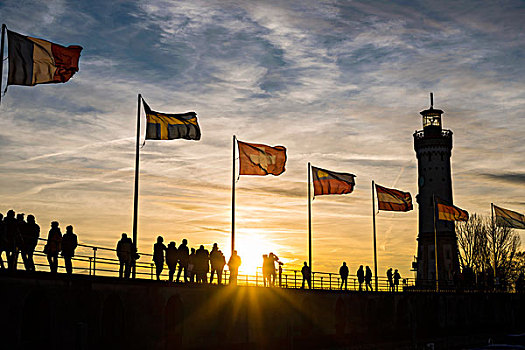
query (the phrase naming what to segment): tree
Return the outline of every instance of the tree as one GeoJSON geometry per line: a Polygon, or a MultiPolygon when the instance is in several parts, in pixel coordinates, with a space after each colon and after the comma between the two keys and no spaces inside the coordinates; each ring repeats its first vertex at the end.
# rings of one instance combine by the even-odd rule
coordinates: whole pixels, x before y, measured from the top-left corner
{"type": "Polygon", "coordinates": [[[487,281],[487,285],[491,286],[495,275],[499,281],[501,288],[507,289],[511,281],[515,280],[516,255],[521,244],[519,235],[512,228],[496,226],[491,219],[474,213],[467,222],[456,223],[456,229],[461,268],[471,271],[482,279],[487,281]]]}

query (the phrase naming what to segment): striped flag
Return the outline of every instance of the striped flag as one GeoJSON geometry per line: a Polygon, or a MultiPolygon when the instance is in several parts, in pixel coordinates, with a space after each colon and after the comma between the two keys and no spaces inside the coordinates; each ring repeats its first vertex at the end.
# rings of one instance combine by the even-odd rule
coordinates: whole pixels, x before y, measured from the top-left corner
{"type": "Polygon", "coordinates": [[[50,83],[62,83],[67,82],[79,69],[78,64],[82,47],[75,45],[66,47],[41,39],[26,36],[7,30],[8,44],[9,68],[7,85],[18,85],[33,86],[37,84],[50,83]]]}
{"type": "Polygon", "coordinates": [[[408,211],[413,210],[412,199],[410,193],[384,187],[375,184],[378,201],[378,209],[388,211],[401,211],[405,212],[408,211]]]}
{"type": "Polygon", "coordinates": [[[347,194],[352,192],[354,188],[355,184],[355,175],[348,173],[343,173],[335,172],[324,169],[318,168],[313,166],[311,167],[312,171],[314,190],[314,196],[322,195],[341,194],[347,194]]]}
{"type": "Polygon", "coordinates": [[[501,226],[519,229],[525,229],[525,215],[506,209],[494,205],[494,212],[496,216],[496,225],[501,226]]]}
{"type": "Polygon", "coordinates": [[[146,134],[146,139],[151,140],[166,140],[177,139],[200,140],[201,136],[201,132],[198,124],[196,112],[188,112],[180,114],[169,114],[160,112],[152,111],[147,103],[142,99],[147,121],[146,134]]]}
{"type": "Polygon", "coordinates": [[[436,202],[437,206],[439,220],[450,221],[468,221],[469,216],[468,212],[453,205],[444,204],[441,200],[436,198],[436,202]]]}

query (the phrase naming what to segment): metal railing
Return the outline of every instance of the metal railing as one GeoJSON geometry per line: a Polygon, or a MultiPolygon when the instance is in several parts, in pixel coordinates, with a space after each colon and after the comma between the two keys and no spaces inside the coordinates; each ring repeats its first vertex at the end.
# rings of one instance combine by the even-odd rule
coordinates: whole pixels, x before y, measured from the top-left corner
{"type": "MultiPolygon", "coordinates": [[[[300,270],[283,268],[274,270],[276,274],[272,274],[269,280],[263,276],[262,267],[258,267],[254,274],[238,274],[237,285],[250,286],[290,288],[295,289],[307,288],[319,290],[341,290],[341,279],[338,273],[314,271],[311,275],[310,286],[304,281],[300,270]]],[[[73,263],[73,273],[94,276],[100,276],[119,277],[120,262],[116,257],[116,249],[79,243],[72,259],[73,263]]],[[[139,252],[141,259],[148,258],[151,262],[139,261],[135,262],[137,279],[156,279],[156,268],[152,260],[153,254],[139,252]]],[[[416,287],[414,278],[403,278],[399,283],[395,291],[409,290],[414,291],[434,291],[434,281],[419,281],[420,285],[427,287],[416,287]]],[[[35,249],[34,258],[35,265],[39,271],[49,268],[46,256],[42,251],[47,239],[39,238],[39,243],[35,249]]],[[[356,275],[348,275],[347,286],[342,289],[353,291],[365,291],[373,289],[367,288],[365,283],[360,284],[356,275]]],[[[386,277],[378,277],[378,291],[391,291],[390,284],[386,277]]],[[[222,272],[222,283],[227,285],[231,273],[225,268],[222,272]]],[[[159,279],[167,281],[169,270],[165,264],[159,279]]],[[[65,267],[63,263],[63,259],[59,259],[59,272],[65,272],[65,267]]],[[[17,261],[18,269],[23,269],[22,260],[19,253],[17,261]]],[[[452,286],[441,291],[450,291],[456,289],[452,286]]],[[[371,285],[375,287],[375,279],[371,280],[371,285]]],[[[178,267],[173,278],[177,279],[178,267]]],[[[214,277],[213,284],[217,283],[218,278],[214,277]]],[[[210,277],[210,271],[207,275],[208,282],[210,277]]],[[[182,283],[185,277],[181,273],[182,283]]]]}

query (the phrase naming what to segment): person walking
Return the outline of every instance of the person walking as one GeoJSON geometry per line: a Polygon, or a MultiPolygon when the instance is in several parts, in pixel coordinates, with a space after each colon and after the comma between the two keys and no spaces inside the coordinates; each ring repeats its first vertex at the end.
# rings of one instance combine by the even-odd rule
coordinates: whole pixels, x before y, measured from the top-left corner
{"type": "Polygon", "coordinates": [[[32,215],[27,215],[27,222],[22,233],[22,242],[23,240],[22,249],[22,256],[24,263],[25,269],[28,271],[35,271],[35,266],[33,258],[33,255],[37,245],[40,234],[40,229],[39,225],[35,221],[35,217],[32,215]]]}
{"type": "Polygon", "coordinates": [[[387,276],[388,290],[389,292],[393,292],[394,291],[394,287],[393,276],[392,268],[389,268],[387,271],[387,276]]]}
{"type": "Polygon", "coordinates": [[[232,255],[228,261],[228,265],[230,273],[229,278],[229,285],[237,285],[237,282],[238,270],[241,264],[241,258],[237,255],[237,251],[235,249],[232,253],[232,255]]]}
{"type": "Polygon", "coordinates": [[[46,253],[48,262],[49,262],[50,270],[53,273],[57,273],[58,267],[58,255],[61,250],[62,235],[59,224],[56,220],[51,223],[51,228],[48,234],[47,243],[44,248],[44,253],[46,253]]]}
{"type": "Polygon", "coordinates": [[[310,288],[311,290],[311,270],[306,261],[305,261],[301,271],[303,277],[301,290],[305,288],[305,281],[307,282],[309,290],[310,288]]]}
{"type": "Polygon", "coordinates": [[[156,270],[156,279],[160,281],[160,276],[162,272],[164,265],[165,258],[164,253],[166,251],[166,247],[163,242],[163,237],[159,236],[157,238],[157,243],[154,244],[153,256],[153,260],[155,264],[156,270]]]}
{"type": "Polygon", "coordinates": [[[372,272],[369,266],[366,266],[365,280],[366,290],[367,292],[369,287],[371,292],[372,290],[373,292],[373,288],[371,284],[372,278],[372,272]]]}
{"type": "Polygon", "coordinates": [[[365,279],[364,268],[363,270],[363,265],[360,265],[359,269],[357,271],[357,277],[359,285],[359,291],[362,291],[362,285],[365,279]]]}
{"type": "Polygon", "coordinates": [[[401,277],[397,269],[396,268],[393,275],[395,290],[395,292],[398,292],[399,282],[399,281],[401,278],[401,277]]]}
{"type": "Polygon", "coordinates": [[[119,272],[119,278],[129,278],[131,268],[132,252],[132,244],[131,240],[126,233],[122,233],[121,239],[117,242],[116,253],[119,260],[120,265],[119,272]]]}
{"type": "Polygon", "coordinates": [[[347,281],[349,273],[349,270],[346,264],[346,262],[343,262],[341,268],[340,266],[339,273],[341,278],[341,282],[340,289],[342,290],[344,284],[344,289],[347,290],[347,281]]]}
{"type": "Polygon", "coordinates": [[[187,244],[187,240],[183,239],[181,244],[178,249],[178,253],[179,265],[176,282],[178,283],[181,275],[181,272],[184,271],[183,278],[185,283],[188,282],[188,274],[189,254],[189,250],[187,244]]]}
{"type": "Polygon", "coordinates": [[[70,275],[73,273],[72,260],[76,248],[78,244],[77,235],[73,231],[73,226],[70,225],[66,227],[66,232],[62,238],[61,250],[61,254],[64,259],[64,262],[67,274],[70,275]]]}
{"type": "Polygon", "coordinates": [[[166,252],[166,263],[168,267],[169,273],[169,282],[172,282],[176,269],[178,261],[179,261],[178,250],[175,242],[170,242],[167,247],[166,252]]]}

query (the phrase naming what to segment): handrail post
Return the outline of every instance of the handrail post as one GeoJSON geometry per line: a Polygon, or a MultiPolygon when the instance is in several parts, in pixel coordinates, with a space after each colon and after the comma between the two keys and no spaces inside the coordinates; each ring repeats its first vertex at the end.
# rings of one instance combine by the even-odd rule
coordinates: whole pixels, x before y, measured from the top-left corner
{"type": "Polygon", "coordinates": [[[153,279],[154,271],[153,273],[154,269],[154,263],[151,263],[150,268],[150,272],[151,278],[153,281],[154,277],[153,279]]]}
{"type": "Polygon", "coordinates": [[[331,283],[332,273],[329,273],[329,289],[332,290],[331,283]]]}
{"type": "Polygon", "coordinates": [[[321,283],[321,289],[323,289],[323,277],[322,275],[320,279],[321,283]]]}
{"type": "Polygon", "coordinates": [[[285,275],[285,288],[288,288],[287,277],[287,275],[285,275]]]}
{"type": "Polygon", "coordinates": [[[314,285],[315,279],[315,274],[312,270],[311,275],[311,289],[315,289],[314,285]]]}
{"type": "Polygon", "coordinates": [[[93,249],[93,258],[92,256],[93,262],[93,276],[97,275],[96,274],[96,254],[97,248],[95,247],[91,248],[93,249]]]}
{"type": "Polygon", "coordinates": [[[92,273],[92,257],[89,257],[89,274],[91,277],[92,273]]]}
{"type": "Polygon", "coordinates": [[[294,270],[294,288],[297,289],[297,272],[298,271],[294,270]]]}

